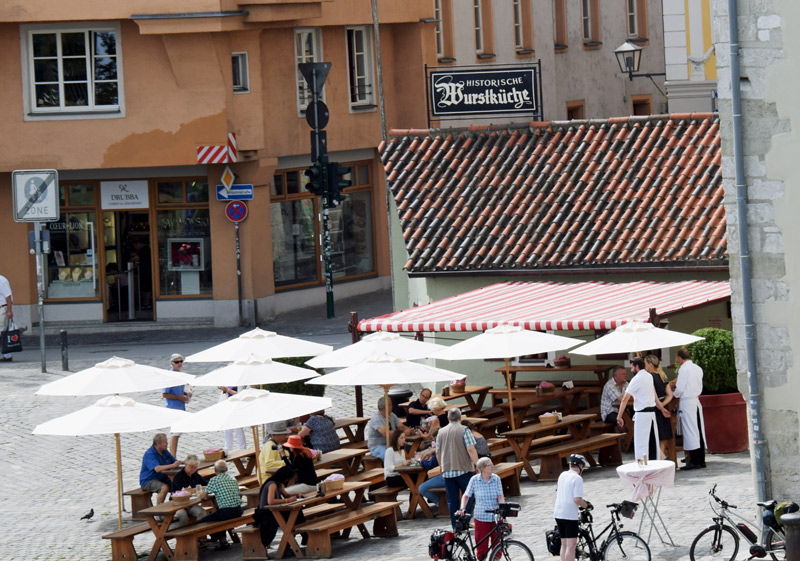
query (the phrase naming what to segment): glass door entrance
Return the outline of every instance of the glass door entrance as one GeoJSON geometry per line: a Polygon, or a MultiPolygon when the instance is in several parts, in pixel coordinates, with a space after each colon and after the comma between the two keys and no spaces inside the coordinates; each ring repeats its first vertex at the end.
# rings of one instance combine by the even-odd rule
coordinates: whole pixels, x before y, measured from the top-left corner
{"type": "Polygon", "coordinates": [[[149,215],[148,211],[105,211],[103,215],[103,245],[105,268],[105,297],[106,321],[111,322],[139,320],[153,321],[154,317],[153,282],[149,215]]]}

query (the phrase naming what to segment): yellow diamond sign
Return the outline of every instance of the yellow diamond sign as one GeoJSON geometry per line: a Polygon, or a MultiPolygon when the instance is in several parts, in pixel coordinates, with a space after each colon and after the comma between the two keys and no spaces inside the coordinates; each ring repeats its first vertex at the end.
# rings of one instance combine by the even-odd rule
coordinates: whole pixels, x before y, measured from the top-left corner
{"type": "Polygon", "coordinates": [[[221,177],[221,182],[223,186],[224,186],[226,190],[230,190],[234,182],[235,178],[234,174],[231,170],[229,166],[226,165],[221,177]]]}

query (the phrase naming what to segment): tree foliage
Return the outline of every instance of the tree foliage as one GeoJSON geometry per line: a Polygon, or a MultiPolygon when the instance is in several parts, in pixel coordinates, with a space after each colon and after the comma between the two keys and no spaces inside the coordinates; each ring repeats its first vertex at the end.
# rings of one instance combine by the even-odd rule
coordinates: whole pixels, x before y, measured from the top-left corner
{"type": "Polygon", "coordinates": [[[691,344],[688,348],[691,353],[693,362],[699,365],[703,370],[703,394],[721,394],[738,392],[733,340],[732,331],[716,328],[702,328],[692,334],[706,338],[691,344]]]}
{"type": "MultiPolygon", "coordinates": [[[[322,397],[324,395],[326,387],[322,385],[307,385],[305,380],[301,380],[296,382],[273,384],[268,384],[260,385],[261,389],[267,390],[271,392],[322,397]]],[[[320,374],[324,374],[323,369],[313,369],[304,363],[312,357],[293,357],[289,358],[277,358],[272,360],[290,365],[314,370],[320,374]]]]}

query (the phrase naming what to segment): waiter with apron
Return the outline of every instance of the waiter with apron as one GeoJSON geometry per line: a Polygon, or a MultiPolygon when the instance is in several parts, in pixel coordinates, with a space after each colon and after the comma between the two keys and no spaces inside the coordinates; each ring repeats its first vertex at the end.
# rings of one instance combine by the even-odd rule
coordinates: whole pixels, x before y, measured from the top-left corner
{"type": "Polygon", "coordinates": [[[688,454],[685,465],[679,469],[683,470],[692,470],[706,467],[705,456],[704,428],[702,407],[698,398],[703,388],[703,371],[701,367],[692,362],[690,353],[688,349],[682,348],[677,353],[676,362],[679,367],[677,379],[671,382],[674,386],[674,396],[681,399],[678,412],[683,434],[683,448],[688,454]]]}
{"type": "Polygon", "coordinates": [[[667,418],[671,415],[658,400],[652,376],[646,371],[643,359],[638,357],[631,361],[631,368],[635,375],[633,379],[629,384],[621,401],[617,419],[619,427],[624,427],[623,413],[630,398],[633,397],[635,413],[634,418],[634,440],[635,458],[642,459],[646,454],[649,459],[659,459],[659,438],[655,415],[656,409],[660,409],[667,418]]]}

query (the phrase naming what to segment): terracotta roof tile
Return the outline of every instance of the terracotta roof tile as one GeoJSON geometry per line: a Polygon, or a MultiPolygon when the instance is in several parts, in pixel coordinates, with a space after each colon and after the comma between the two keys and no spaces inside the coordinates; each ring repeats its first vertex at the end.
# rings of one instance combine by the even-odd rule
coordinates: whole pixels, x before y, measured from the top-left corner
{"type": "Polygon", "coordinates": [[[480,125],[466,129],[393,131],[380,149],[388,184],[395,199],[409,257],[406,269],[416,273],[481,270],[490,271],[650,265],[727,265],[727,259],[718,116],[693,114],[536,123],[504,127],[480,125]]]}

